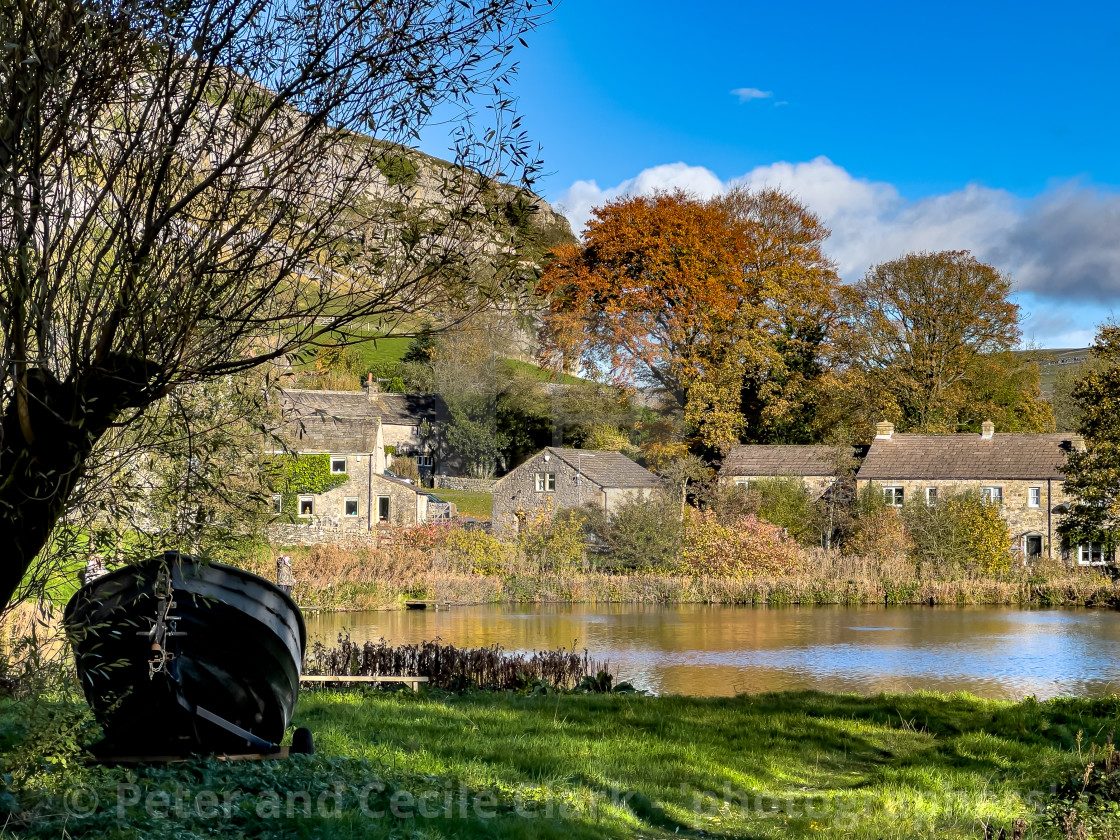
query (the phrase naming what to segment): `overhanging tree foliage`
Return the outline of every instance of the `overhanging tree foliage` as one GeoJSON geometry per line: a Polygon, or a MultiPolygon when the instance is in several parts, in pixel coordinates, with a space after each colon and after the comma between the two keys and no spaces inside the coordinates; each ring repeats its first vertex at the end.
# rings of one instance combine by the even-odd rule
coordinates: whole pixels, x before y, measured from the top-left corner
{"type": "Polygon", "coordinates": [[[515,0],[325,0],[180,0],[15,0],[0,9],[0,604],[7,604],[75,493],[94,451],[113,427],[132,423],[175,389],[245,371],[281,358],[359,318],[387,331],[426,306],[446,311],[465,306],[527,272],[510,244],[508,212],[536,170],[507,95],[512,47],[539,19],[539,5],[515,0]],[[418,182],[398,143],[414,142],[433,117],[457,123],[455,163],[418,182]],[[480,94],[492,100],[488,121],[478,126],[472,104],[480,94]],[[518,188],[496,187],[492,179],[517,183],[518,188]]]}

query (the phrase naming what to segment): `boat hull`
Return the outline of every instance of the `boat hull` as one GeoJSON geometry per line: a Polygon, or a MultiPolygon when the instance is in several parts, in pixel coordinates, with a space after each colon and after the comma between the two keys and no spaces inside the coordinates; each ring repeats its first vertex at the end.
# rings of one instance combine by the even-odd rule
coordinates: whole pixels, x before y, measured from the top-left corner
{"type": "Polygon", "coordinates": [[[119,569],[82,587],[68,603],[64,618],[85,695],[106,735],[96,750],[103,754],[170,754],[259,751],[261,743],[279,744],[295,710],[306,633],[301,613],[292,600],[269,581],[240,569],[171,552],[140,564],[119,569]],[[166,638],[154,631],[160,608],[169,619],[166,638]],[[159,599],[169,581],[171,605],[159,599]]]}

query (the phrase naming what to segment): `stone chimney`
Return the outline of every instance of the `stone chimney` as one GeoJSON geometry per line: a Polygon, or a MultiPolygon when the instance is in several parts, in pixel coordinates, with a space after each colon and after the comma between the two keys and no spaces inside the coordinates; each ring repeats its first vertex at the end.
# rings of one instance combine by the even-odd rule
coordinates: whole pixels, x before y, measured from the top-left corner
{"type": "Polygon", "coordinates": [[[369,373],[366,384],[367,398],[372,403],[376,401],[377,394],[379,393],[379,383],[374,380],[372,373],[369,373]]]}
{"type": "Polygon", "coordinates": [[[982,425],[982,440],[991,440],[995,433],[995,424],[990,420],[985,420],[982,425]]]}
{"type": "Polygon", "coordinates": [[[889,440],[893,437],[894,428],[892,423],[888,421],[881,421],[876,426],[876,431],[875,440],[889,440]]]}
{"type": "Polygon", "coordinates": [[[1086,452],[1086,440],[1084,436],[1080,435],[1072,435],[1070,442],[1071,449],[1076,452],[1086,452]]]}

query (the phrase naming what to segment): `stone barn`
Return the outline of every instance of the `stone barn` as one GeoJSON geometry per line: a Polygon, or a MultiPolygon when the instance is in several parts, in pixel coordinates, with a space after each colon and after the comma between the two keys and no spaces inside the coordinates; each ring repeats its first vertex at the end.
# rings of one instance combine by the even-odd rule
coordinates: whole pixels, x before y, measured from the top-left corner
{"type": "Polygon", "coordinates": [[[520,521],[538,509],[550,507],[553,511],[595,505],[609,514],[629,500],[649,498],[661,485],[661,479],[619,452],[548,447],[529,459],[493,485],[492,519],[494,532],[499,533],[517,532],[520,521]]]}

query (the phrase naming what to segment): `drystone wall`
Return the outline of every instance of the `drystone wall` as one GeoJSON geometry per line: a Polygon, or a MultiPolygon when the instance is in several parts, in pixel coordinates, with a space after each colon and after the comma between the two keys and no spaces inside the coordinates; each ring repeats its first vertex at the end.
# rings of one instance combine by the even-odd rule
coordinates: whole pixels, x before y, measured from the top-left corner
{"type": "Polygon", "coordinates": [[[496,479],[481,479],[438,475],[434,477],[435,489],[481,492],[491,492],[496,479]]]}

